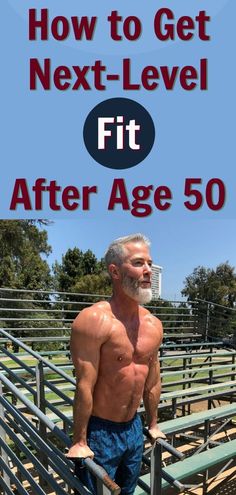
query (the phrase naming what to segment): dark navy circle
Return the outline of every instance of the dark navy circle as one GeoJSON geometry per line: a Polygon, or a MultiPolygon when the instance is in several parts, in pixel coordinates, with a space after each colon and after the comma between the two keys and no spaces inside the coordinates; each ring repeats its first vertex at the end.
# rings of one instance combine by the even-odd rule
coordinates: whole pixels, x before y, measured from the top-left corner
{"type": "Polygon", "coordinates": [[[88,115],[85,122],[83,132],[84,142],[87,150],[94,160],[106,167],[113,169],[124,169],[133,167],[144,160],[151,151],[155,138],[155,129],[153,121],[147,110],[140,104],[130,99],[124,98],[113,98],[104,101],[95,106],[88,115]]]}

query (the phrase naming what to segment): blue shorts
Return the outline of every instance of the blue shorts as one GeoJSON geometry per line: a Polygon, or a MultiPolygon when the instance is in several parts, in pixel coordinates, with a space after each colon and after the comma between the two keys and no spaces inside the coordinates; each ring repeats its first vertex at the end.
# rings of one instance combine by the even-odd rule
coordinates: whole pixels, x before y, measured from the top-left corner
{"type": "MultiPolygon", "coordinates": [[[[105,469],[111,479],[115,481],[121,488],[121,495],[132,495],[136,487],[140,471],[143,448],[143,436],[141,419],[137,413],[132,420],[127,422],[115,422],[92,416],[88,425],[88,445],[95,454],[94,461],[105,469]]],[[[83,484],[94,494],[96,495],[96,480],[92,474],[84,467],[76,465],[75,473],[83,484]]]]}

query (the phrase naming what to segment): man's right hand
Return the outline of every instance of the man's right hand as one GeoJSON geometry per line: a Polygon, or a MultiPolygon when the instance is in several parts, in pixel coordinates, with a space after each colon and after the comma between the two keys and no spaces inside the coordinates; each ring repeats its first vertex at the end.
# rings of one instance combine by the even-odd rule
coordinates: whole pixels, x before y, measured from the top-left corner
{"type": "Polygon", "coordinates": [[[162,432],[157,424],[156,425],[149,429],[148,431],[151,438],[151,442],[153,445],[158,438],[166,439],[166,435],[162,432]]]}
{"type": "Polygon", "coordinates": [[[89,457],[92,458],[94,457],[94,452],[87,446],[89,445],[83,445],[75,444],[73,445],[72,445],[68,452],[67,454],[66,452],[66,457],[70,459],[80,459],[89,457]]]}

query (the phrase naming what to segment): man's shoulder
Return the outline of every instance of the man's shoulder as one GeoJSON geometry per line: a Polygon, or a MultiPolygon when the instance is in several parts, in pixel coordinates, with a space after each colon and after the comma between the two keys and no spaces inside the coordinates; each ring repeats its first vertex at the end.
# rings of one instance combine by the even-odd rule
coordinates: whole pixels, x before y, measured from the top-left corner
{"type": "Polygon", "coordinates": [[[157,332],[160,338],[162,339],[163,335],[163,327],[161,321],[149,311],[146,308],[142,307],[141,308],[140,315],[141,315],[143,322],[146,328],[155,329],[157,332]]]}
{"type": "Polygon", "coordinates": [[[89,307],[82,310],[77,316],[74,321],[72,325],[72,331],[79,333],[85,333],[89,335],[99,334],[99,335],[107,333],[109,329],[111,316],[110,306],[107,301],[103,301],[96,303],[89,307]]]}
{"type": "Polygon", "coordinates": [[[161,321],[148,310],[145,308],[141,306],[140,307],[140,314],[142,318],[146,321],[151,323],[155,325],[162,325],[161,321]]]}

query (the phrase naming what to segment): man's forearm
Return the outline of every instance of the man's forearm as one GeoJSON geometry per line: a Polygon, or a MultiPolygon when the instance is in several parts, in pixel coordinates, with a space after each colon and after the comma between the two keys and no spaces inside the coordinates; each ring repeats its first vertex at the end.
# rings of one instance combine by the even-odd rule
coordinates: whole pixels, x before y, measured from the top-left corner
{"type": "Polygon", "coordinates": [[[150,390],[144,390],[143,399],[145,409],[146,413],[148,427],[151,428],[156,425],[158,416],[158,411],[157,413],[158,406],[160,399],[161,386],[158,384],[150,390]]]}
{"type": "Polygon", "coordinates": [[[85,386],[77,385],[74,399],[73,414],[73,419],[74,425],[73,432],[74,430],[73,439],[73,443],[87,444],[87,428],[90,416],[92,415],[93,401],[92,393],[88,386],[84,385],[85,386]]]}

